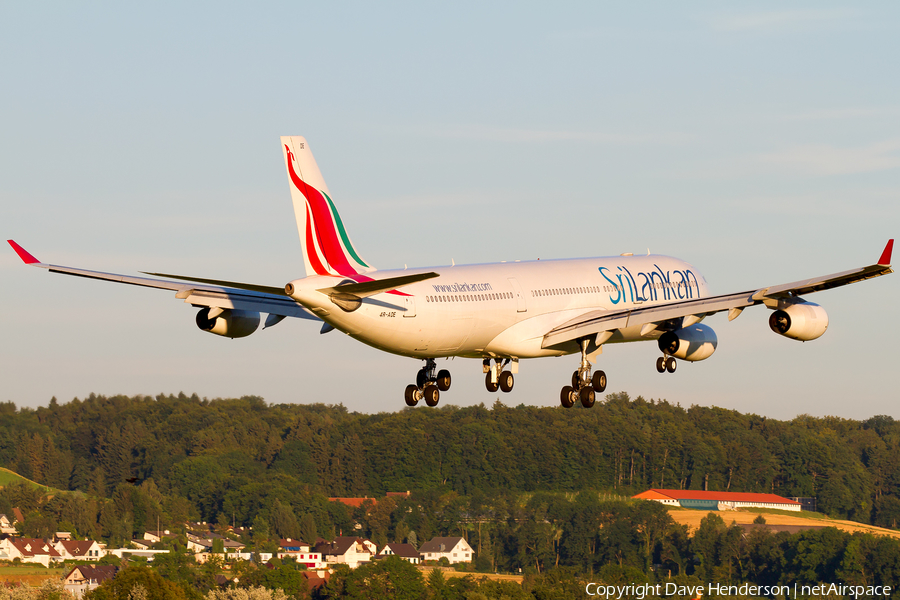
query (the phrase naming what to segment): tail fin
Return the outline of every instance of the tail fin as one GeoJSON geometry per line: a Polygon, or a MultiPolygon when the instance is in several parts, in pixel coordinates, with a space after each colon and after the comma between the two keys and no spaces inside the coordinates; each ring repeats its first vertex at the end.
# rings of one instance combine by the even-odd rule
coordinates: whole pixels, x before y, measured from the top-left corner
{"type": "Polygon", "coordinates": [[[299,136],[282,136],[281,141],[291,192],[295,215],[302,246],[307,276],[324,275],[352,276],[376,270],[360,258],[351,242],[339,214],[332,201],[326,185],[305,139],[299,136]]]}

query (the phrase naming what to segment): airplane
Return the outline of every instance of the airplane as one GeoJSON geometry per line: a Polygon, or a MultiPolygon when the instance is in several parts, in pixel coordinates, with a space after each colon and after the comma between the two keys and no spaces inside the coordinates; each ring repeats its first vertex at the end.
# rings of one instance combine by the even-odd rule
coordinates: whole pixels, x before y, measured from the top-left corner
{"type": "Polygon", "coordinates": [[[718,346],[715,330],[700,321],[722,311],[733,321],[748,307],[762,305],[772,310],[768,324],[775,333],[793,340],[810,341],[823,335],[829,325],[826,310],[801,296],[892,273],[891,262],[893,239],[889,240],[876,264],[810,279],[722,295],[711,295],[706,279],[693,265],[676,258],[660,255],[635,256],[630,253],[610,257],[524,261],[398,270],[376,270],[355,249],[304,137],[283,136],[281,144],[301,246],[306,276],[277,287],[160,273],[142,273],[153,278],[122,275],[42,263],[12,240],[7,240],[25,264],[57,273],[174,291],[175,297],[199,309],[195,321],[200,330],[232,339],[255,333],[265,313],[264,330],[289,317],[322,322],[321,333],[338,330],[379,350],[425,361],[403,394],[407,406],[416,406],[421,399],[433,408],[451,385],[450,371],[437,368],[437,358],[458,357],[481,360],[487,391],[511,392],[521,359],[580,354],[580,364],[560,393],[560,404],[568,409],[578,402],[589,409],[607,386],[607,375],[593,367],[606,344],[656,341],[661,355],[655,360],[658,373],[675,373],[678,360],[700,361],[710,357],[718,346]]]}

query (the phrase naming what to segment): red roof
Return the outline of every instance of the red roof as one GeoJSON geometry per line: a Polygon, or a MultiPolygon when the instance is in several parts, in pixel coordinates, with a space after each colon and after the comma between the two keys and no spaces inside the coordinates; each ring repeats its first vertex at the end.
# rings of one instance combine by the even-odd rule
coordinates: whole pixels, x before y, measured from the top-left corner
{"type": "Polygon", "coordinates": [[[51,557],[59,557],[60,555],[55,548],[43,539],[29,538],[15,538],[10,541],[18,550],[22,554],[27,557],[39,555],[47,555],[51,557]]]}
{"type": "Polygon", "coordinates": [[[668,498],[676,500],[713,500],[727,502],[745,502],[777,504],[799,505],[800,503],[774,494],[758,493],[725,492],[717,491],[687,490],[658,489],[652,489],[633,496],[633,498],[644,499],[659,499],[668,498]]]}
{"type": "Polygon", "coordinates": [[[373,498],[363,497],[365,498],[343,498],[336,497],[328,499],[331,501],[337,501],[354,508],[358,508],[366,502],[370,502],[374,505],[377,501],[373,498]]]}

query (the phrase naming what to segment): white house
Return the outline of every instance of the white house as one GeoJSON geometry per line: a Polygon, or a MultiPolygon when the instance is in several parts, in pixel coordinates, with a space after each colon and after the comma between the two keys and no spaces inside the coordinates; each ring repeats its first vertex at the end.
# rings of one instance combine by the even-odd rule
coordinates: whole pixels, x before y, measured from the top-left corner
{"type": "Polygon", "coordinates": [[[114,577],[119,567],[111,565],[104,565],[92,566],[82,565],[74,567],[65,577],[63,581],[65,589],[71,593],[76,599],[80,599],[85,592],[91,590],[96,589],[102,582],[114,577]]]}
{"type": "Polygon", "coordinates": [[[329,564],[346,564],[352,569],[356,568],[361,563],[370,561],[377,551],[375,544],[363,538],[352,536],[337,537],[332,543],[321,543],[316,545],[315,552],[320,553],[324,561],[329,564]]]}
{"type": "Polygon", "coordinates": [[[16,534],[16,529],[14,526],[14,521],[11,521],[6,514],[0,514],[0,534],[10,534],[12,535],[16,534]]]}
{"type": "Polygon", "coordinates": [[[27,538],[8,538],[0,542],[0,553],[8,557],[7,560],[15,560],[17,557],[22,562],[39,563],[49,568],[50,562],[56,562],[62,559],[54,547],[49,543],[41,539],[27,538]]]}
{"type": "Polygon", "coordinates": [[[276,556],[280,559],[287,558],[293,558],[297,563],[305,565],[308,569],[315,570],[321,570],[326,568],[326,564],[323,559],[322,554],[311,550],[310,546],[299,540],[288,539],[281,539],[279,543],[279,550],[276,556]]]}
{"type": "Polygon", "coordinates": [[[78,541],[70,540],[62,540],[55,543],[54,547],[61,557],[59,560],[70,560],[74,559],[81,560],[96,561],[106,554],[106,550],[102,549],[98,542],[91,540],[78,541]]]}
{"type": "Polygon", "coordinates": [[[419,564],[421,561],[421,555],[411,544],[405,543],[388,543],[377,554],[378,557],[384,557],[394,555],[399,557],[413,564],[419,564]]]}
{"type": "Polygon", "coordinates": [[[431,560],[439,560],[446,557],[450,563],[469,562],[473,560],[474,556],[474,551],[464,538],[460,537],[437,537],[425,543],[419,548],[419,552],[426,561],[431,560]]]}

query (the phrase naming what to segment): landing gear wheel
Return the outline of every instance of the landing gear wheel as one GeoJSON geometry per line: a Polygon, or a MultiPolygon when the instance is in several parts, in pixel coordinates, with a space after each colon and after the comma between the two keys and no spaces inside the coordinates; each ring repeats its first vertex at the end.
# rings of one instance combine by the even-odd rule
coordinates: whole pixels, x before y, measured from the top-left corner
{"type": "Polygon", "coordinates": [[[487,390],[492,393],[496,392],[499,388],[499,382],[491,382],[491,373],[487,373],[485,380],[485,386],[487,390]]]}
{"type": "Polygon", "coordinates": [[[416,380],[416,384],[419,389],[423,389],[427,382],[427,372],[425,368],[421,368],[417,373],[416,380]]]}
{"type": "Polygon", "coordinates": [[[666,369],[669,373],[674,373],[677,367],[677,363],[674,357],[669,356],[665,363],[666,369]]]}
{"type": "Polygon", "coordinates": [[[407,405],[411,407],[416,406],[419,400],[419,389],[415,384],[411,384],[406,387],[405,393],[405,400],[407,405]]]}
{"type": "Polygon", "coordinates": [[[439,390],[443,392],[449,390],[451,383],[451,376],[449,370],[442,370],[438,372],[436,384],[439,390]]]}
{"type": "Polygon", "coordinates": [[[594,373],[592,380],[592,386],[596,392],[600,393],[604,392],[607,386],[607,378],[605,372],[601,370],[594,373]]]}
{"type": "Polygon", "coordinates": [[[503,371],[500,375],[498,382],[501,390],[505,393],[509,393],[513,389],[514,383],[514,378],[513,374],[509,371],[503,371]]]}
{"type": "Polygon", "coordinates": [[[569,408],[573,406],[575,401],[575,393],[574,389],[570,386],[564,386],[561,391],[560,395],[560,399],[561,405],[565,408],[569,408]]]}
{"type": "Polygon", "coordinates": [[[666,357],[659,357],[656,362],[656,367],[658,372],[663,374],[666,370],[666,357]]]}
{"type": "Polygon", "coordinates": [[[433,407],[437,405],[439,401],[440,391],[436,385],[430,384],[423,390],[425,402],[429,407],[433,407]]]}
{"type": "Polygon", "coordinates": [[[595,392],[592,386],[585,386],[580,390],[579,395],[581,403],[584,408],[590,408],[594,405],[595,401],[595,392]]]}
{"type": "Polygon", "coordinates": [[[573,389],[577,390],[581,388],[582,384],[580,376],[578,371],[574,371],[572,377],[572,385],[573,389]]]}

